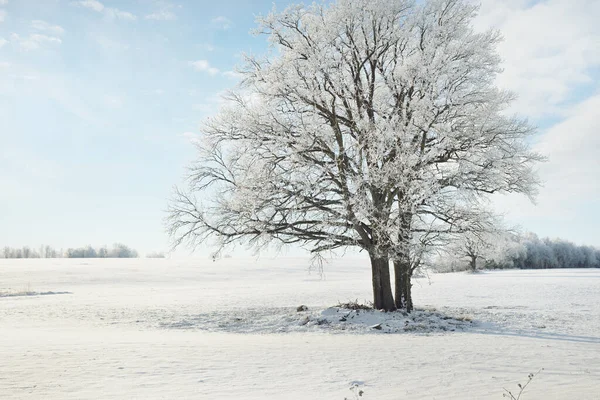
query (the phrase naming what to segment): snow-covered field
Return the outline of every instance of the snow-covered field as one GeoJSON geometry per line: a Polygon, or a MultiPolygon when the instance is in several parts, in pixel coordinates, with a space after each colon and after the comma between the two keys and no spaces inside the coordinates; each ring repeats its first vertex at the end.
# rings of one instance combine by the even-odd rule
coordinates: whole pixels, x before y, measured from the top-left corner
{"type": "Polygon", "coordinates": [[[326,264],[324,278],[307,272],[307,259],[229,259],[213,262],[206,260],[0,260],[0,399],[335,399],[354,398],[349,386],[356,382],[364,392],[362,399],[502,399],[502,388],[515,389],[518,382],[525,382],[528,373],[544,369],[529,386],[521,399],[600,399],[600,270],[497,271],[474,274],[438,274],[416,280],[414,291],[416,306],[424,310],[422,324],[401,320],[398,326],[414,326],[408,330],[371,329],[369,324],[381,316],[361,314],[365,325],[340,323],[335,310],[323,310],[340,302],[370,300],[370,273],[366,259],[345,258],[326,264]],[[295,312],[302,303],[309,311],[295,312]]]}

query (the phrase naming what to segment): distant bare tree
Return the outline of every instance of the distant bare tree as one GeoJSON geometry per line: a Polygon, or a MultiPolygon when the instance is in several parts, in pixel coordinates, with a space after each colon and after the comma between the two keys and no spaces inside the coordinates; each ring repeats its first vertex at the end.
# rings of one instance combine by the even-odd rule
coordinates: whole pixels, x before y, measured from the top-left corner
{"type": "Polygon", "coordinates": [[[474,272],[482,262],[488,261],[498,260],[505,257],[514,243],[511,239],[513,232],[505,229],[498,223],[498,225],[491,225],[485,230],[468,231],[458,236],[452,243],[447,250],[448,258],[453,258],[461,262],[467,263],[469,269],[474,272]]]}

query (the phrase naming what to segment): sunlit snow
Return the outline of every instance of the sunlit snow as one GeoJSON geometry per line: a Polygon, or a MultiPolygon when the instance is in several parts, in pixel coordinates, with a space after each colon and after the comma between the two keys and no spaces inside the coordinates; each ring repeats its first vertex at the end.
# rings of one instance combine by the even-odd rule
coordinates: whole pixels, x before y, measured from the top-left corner
{"type": "Polygon", "coordinates": [[[356,322],[347,321],[355,311],[328,308],[349,301],[367,302],[371,295],[368,259],[342,258],[325,265],[324,276],[308,272],[309,259],[278,258],[205,260],[78,260],[72,259],[0,260],[0,398],[88,399],[109,398],[168,399],[352,399],[351,385],[359,381],[364,399],[474,399],[501,398],[503,387],[513,389],[531,373],[544,368],[527,389],[522,399],[596,399],[600,390],[600,270],[514,270],[477,273],[436,274],[414,280],[417,312],[408,320],[404,315],[359,311],[356,322]],[[296,311],[301,304],[309,310],[296,311]]]}

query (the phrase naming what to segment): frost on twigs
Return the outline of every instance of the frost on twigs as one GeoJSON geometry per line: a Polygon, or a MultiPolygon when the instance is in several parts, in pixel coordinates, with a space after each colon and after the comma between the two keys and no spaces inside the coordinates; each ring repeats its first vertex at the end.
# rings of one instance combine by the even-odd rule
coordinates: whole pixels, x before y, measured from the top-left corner
{"type": "Polygon", "coordinates": [[[228,96],[222,109],[204,124],[202,140],[197,143],[198,158],[190,169],[187,189],[176,191],[169,212],[168,227],[175,246],[184,243],[195,246],[213,243],[219,251],[240,242],[259,249],[272,243],[301,246],[315,254],[357,246],[369,255],[373,272],[374,306],[378,309],[412,308],[410,279],[415,270],[425,263],[433,250],[447,243],[449,236],[462,232],[486,230],[485,208],[492,193],[521,193],[532,197],[539,183],[533,168],[542,157],[530,150],[528,143],[534,128],[524,119],[506,113],[514,96],[495,87],[495,79],[501,68],[496,48],[501,36],[495,31],[477,33],[472,26],[478,8],[463,0],[340,0],[333,2],[296,5],[260,18],[258,32],[266,35],[274,50],[264,58],[248,57],[241,71],[242,85],[228,96]],[[389,266],[393,260],[395,272],[395,299],[390,281],[389,266]]]}
{"type": "Polygon", "coordinates": [[[526,388],[532,381],[542,370],[543,372],[543,368],[542,368],[535,373],[529,373],[527,381],[523,384],[519,383],[517,384],[518,390],[513,392],[505,388],[504,389],[503,397],[508,398],[511,400],[520,400],[526,388]]]}

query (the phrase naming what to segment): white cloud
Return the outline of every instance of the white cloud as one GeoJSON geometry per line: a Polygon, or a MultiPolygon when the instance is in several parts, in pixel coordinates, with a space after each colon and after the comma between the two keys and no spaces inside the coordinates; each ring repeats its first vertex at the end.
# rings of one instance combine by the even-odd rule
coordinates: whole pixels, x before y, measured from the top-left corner
{"type": "Polygon", "coordinates": [[[504,71],[498,78],[499,85],[514,91],[520,96],[515,103],[513,110],[533,117],[556,116],[563,112],[563,105],[572,103],[578,86],[592,83],[591,70],[600,66],[600,26],[597,22],[597,17],[600,13],[600,2],[595,0],[549,0],[533,4],[526,0],[510,0],[503,2],[492,0],[483,0],[477,23],[478,28],[494,27],[500,30],[504,38],[499,47],[500,54],[504,61],[504,71]]]}
{"type": "Polygon", "coordinates": [[[240,79],[244,76],[238,72],[229,70],[231,71],[224,71],[223,74],[225,76],[232,79],[240,79]]]}
{"type": "Polygon", "coordinates": [[[184,133],[180,135],[182,136],[187,139],[187,140],[193,144],[196,144],[200,142],[200,135],[196,133],[187,131],[189,132],[184,132],[184,133]]]}
{"type": "Polygon", "coordinates": [[[590,210],[596,210],[600,204],[600,164],[597,153],[600,148],[600,137],[597,133],[598,110],[600,109],[600,92],[564,112],[569,116],[561,122],[551,127],[540,139],[534,149],[547,156],[549,161],[539,166],[539,173],[544,185],[540,190],[536,204],[530,202],[522,196],[514,195],[505,196],[495,199],[496,208],[505,214],[512,223],[524,224],[524,230],[532,230],[543,236],[564,237],[578,242],[599,245],[600,237],[597,232],[597,227],[600,222],[600,214],[590,210]]]}
{"type": "Polygon", "coordinates": [[[543,236],[557,236],[598,245],[600,238],[595,227],[600,223],[600,214],[596,211],[600,205],[600,163],[596,154],[600,144],[600,136],[596,131],[598,111],[600,107],[600,85],[598,79],[600,64],[600,25],[596,22],[600,11],[600,2],[596,0],[543,0],[539,1],[523,0],[481,0],[480,14],[476,21],[476,29],[497,28],[505,38],[498,49],[503,61],[504,72],[498,77],[498,85],[513,91],[519,96],[511,110],[534,120],[545,128],[535,138],[535,149],[548,157],[548,161],[538,167],[543,184],[535,206],[522,196],[505,196],[494,201],[498,209],[504,211],[511,223],[522,224],[524,229],[536,231],[543,236]]]}
{"type": "Polygon", "coordinates": [[[92,10],[97,12],[101,12],[103,11],[105,7],[101,2],[94,0],[83,0],[79,1],[73,2],[73,4],[78,5],[82,7],[88,8],[92,10]]]}
{"type": "Polygon", "coordinates": [[[598,111],[600,107],[600,93],[590,97],[566,112],[568,116],[565,120],[553,126],[543,135],[542,139],[536,147],[542,153],[548,156],[549,162],[540,169],[547,182],[544,191],[549,191],[547,198],[554,200],[577,198],[584,199],[597,196],[600,191],[600,163],[597,152],[600,148],[600,136],[597,131],[598,111]]]}
{"type": "Polygon", "coordinates": [[[223,30],[227,30],[233,27],[233,22],[229,19],[223,16],[219,16],[214,18],[211,20],[211,26],[214,28],[223,30]]]}
{"type": "Polygon", "coordinates": [[[211,75],[216,75],[220,72],[218,68],[212,67],[207,60],[200,60],[196,61],[190,62],[190,64],[195,70],[203,72],[206,72],[211,75]]]}
{"type": "Polygon", "coordinates": [[[174,20],[176,19],[176,15],[172,12],[167,10],[160,10],[162,11],[155,12],[151,14],[146,15],[144,19],[155,20],[164,20],[162,21],[170,20],[174,20]]]}
{"type": "Polygon", "coordinates": [[[70,3],[73,5],[89,9],[99,13],[102,13],[109,18],[114,19],[128,20],[132,21],[137,19],[137,16],[129,12],[124,11],[114,8],[107,7],[102,3],[96,0],[80,0],[70,3]]]}
{"type": "Polygon", "coordinates": [[[1,48],[6,44],[8,43],[8,40],[4,39],[5,38],[0,37],[0,48],[1,48]]]}
{"type": "Polygon", "coordinates": [[[198,93],[194,91],[189,93],[189,95],[195,97],[198,95],[202,95],[202,102],[191,105],[193,110],[199,112],[202,116],[206,116],[215,114],[218,110],[226,104],[226,99],[228,95],[228,91],[221,91],[208,95],[205,93],[198,93]]]}
{"type": "Polygon", "coordinates": [[[243,76],[241,74],[235,71],[230,70],[222,71],[215,67],[211,66],[207,60],[198,60],[189,63],[191,67],[195,69],[196,71],[205,72],[212,76],[218,75],[219,74],[228,78],[233,79],[239,79],[243,76]]]}
{"type": "Polygon", "coordinates": [[[9,68],[11,64],[8,62],[0,62],[0,68],[9,68]]]}
{"type": "Polygon", "coordinates": [[[44,21],[38,20],[34,20],[31,22],[31,26],[34,30],[48,32],[49,34],[58,35],[63,35],[65,32],[64,28],[60,26],[56,25],[52,25],[44,21]]]}
{"type": "Polygon", "coordinates": [[[15,33],[11,33],[10,38],[11,42],[19,47],[23,51],[29,51],[36,50],[40,48],[45,45],[60,45],[63,41],[57,37],[40,34],[31,34],[27,37],[23,37],[15,33]]]}
{"type": "Polygon", "coordinates": [[[106,8],[105,10],[105,14],[110,18],[133,21],[137,19],[137,16],[129,12],[118,10],[120,9],[112,8],[106,8]]]}
{"type": "Polygon", "coordinates": [[[3,22],[4,21],[7,14],[8,13],[4,10],[0,10],[0,22],[3,22]]]}
{"type": "Polygon", "coordinates": [[[8,4],[8,0],[0,0],[0,6],[4,6],[8,4]]]}

